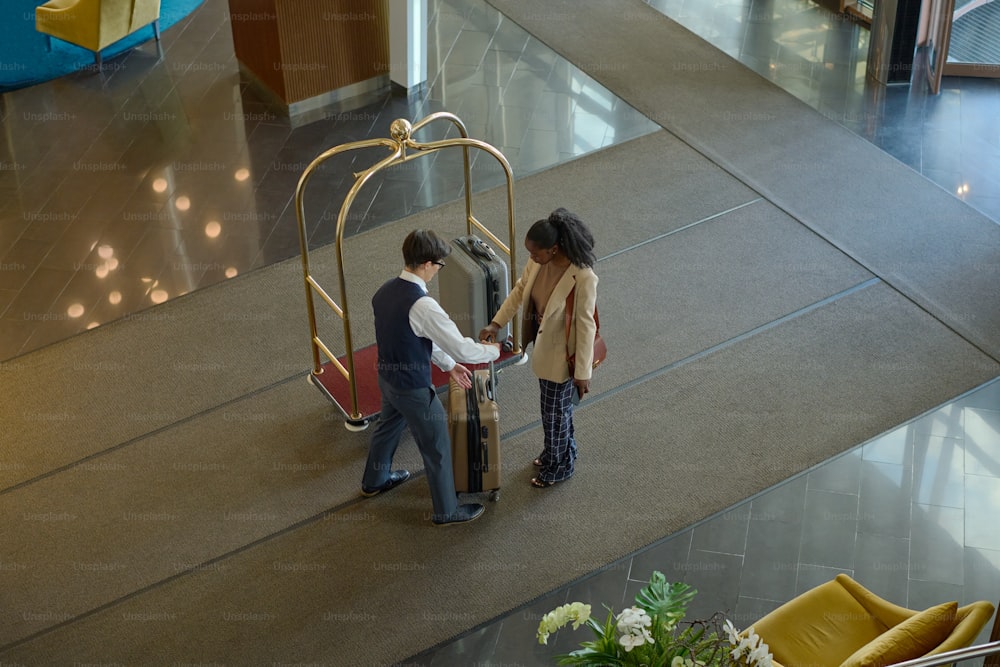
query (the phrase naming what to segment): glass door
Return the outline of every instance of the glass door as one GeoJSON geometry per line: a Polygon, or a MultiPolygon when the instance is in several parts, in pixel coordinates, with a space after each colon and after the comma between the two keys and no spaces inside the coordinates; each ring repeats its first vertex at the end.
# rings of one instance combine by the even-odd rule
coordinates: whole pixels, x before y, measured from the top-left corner
{"type": "Polygon", "coordinates": [[[931,8],[929,15],[928,74],[931,89],[936,95],[940,90],[941,76],[955,76],[1000,78],[1000,0],[929,0],[931,8]]]}
{"type": "Polygon", "coordinates": [[[945,64],[944,75],[989,77],[994,78],[1000,77],[1000,0],[955,0],[949,44],[948,57],[945,64]]]}
{"type": "Polygon", "coordinates": [[[940,93],[940,86],[948,51],[953,17],[954,0],[929,0],[929,18],[927,52],[927,72],[928,80],[932,93],[936,94],[940,93]]]}

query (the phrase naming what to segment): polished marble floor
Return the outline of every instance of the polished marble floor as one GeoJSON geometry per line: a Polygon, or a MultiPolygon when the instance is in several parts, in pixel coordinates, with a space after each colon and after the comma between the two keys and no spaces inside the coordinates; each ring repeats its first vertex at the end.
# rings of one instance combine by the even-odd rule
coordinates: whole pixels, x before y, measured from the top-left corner
{"type": "MultiPolygon", "coordinates": [[[[544,647],[533,641],[541,616],[557,606],[575,601],[591,604],[595,611],[606,605],[618,611],[630,605],[655,569],[672,581],[684,581],[699,591],[688,611],[688,619],[705,619],[720,611],[743,629],[790,598],[845,572],[877,594],[898,604],[920,610],[950,599],[964,604],[978,600],[1000,601],[1000,532],[994,528],[1000,507],[1000,378],[947,404],[683,531],[593,573],[582,573],[579,580],[449,643],[403,661],[404,666],[438,667],[514,665],[528,667],[556,664],[552,656],[574,650],[591,637],[587,628],[559,630],[544,647]]],[[[976,643],[989,641],[990,624],[981,631],[976,643]]],[[[982,659],[959,664],[981,665],[982,659]]]]}
{"type": "MultiPolygon", "coordinates": [[[[810,106],[884,150],[994,220],[1000,222],[1000,122],[1000,79],[944,78],[939,96],[931,95],[923,82],[927,72],[920,68],[920,55],[914,61],[913,85],[879,85],[865,75],[870,30],[848,18],[833,14],[807,0],[647,0],[647,3],[810,106]]],[[[852,174],[830,174],[829,185],[850,197],[852,174]]]]}
{"type": "MultiPolygon", "coordinates": [[[[109,63],[103,74],[89,71],[0,96],[0,360],[7,359],[242,273],[297,255],[299,250],[292,194],[303,167],[325,148],[370,137],[385,137],[394,118],[419,118],[443,108],[460,115],[472,134],[501,148],[518,177],[655,130],[655,125],[480,0],[437,0],[429,5],[429,79],[427,91],[410,99],[387,94],[367,106],[337,112],[320,121],[294,129],[252,93],[240,76],[232,47],[226,2],[208,0],[186,20],[164,32],[161,55],[151,43],[109,63]]],[[[923,85],[882,87],[864,77],[868,30],[804,0],[651,0],[651,5],[834,120],[859,134],[998,221],[1000,214],[1000,80],[946,78],[942,95],[930,96],[923,85]]],[[[458,197],[461,191],[458,163],[441,153],[416,168],[399,168],[365,187],[352,209],[344,231],[348,235],[458,197]]],[[[352,164],[330,161],[313,180],[305,209],[312,243],[319,246],[334,239],[336,213],[360,156],[352,164]]],[[[486,189],[502,178],[498,171],[476,167],[474,188],[486,189]]],[[[850,196],[852,174],[830,174],[829,186],[850,196]]]]}
{"type": "MultiPolygon", "coordinates": [[[[207,0],[187,21],[164,32],[161,59],[151,43],[109,64],[106,74],[86,73],[2,95],[4,133],[0,137],[0,266],[0,360],[7,359],[167,300],[300,253],[295,207],[291,204],[299,177],[311,160],[328,147],[374,137],[388,137],[390,123],[399,117],[414,120],[443,109],[459,115],[472,135],[502,150],[518,178],[659,128],[483,2],[436,1],[429,8],[429,80],[425,93],[409,97],[386,94],[364,106],[332,112],[324,119],[295,128],[255,96],[241,78],[233,51],[226,0],[207,0]]],[[[440,153],[397,167],[372,180],[361,190],[347,218],[346,236],[460,197],[463,187],[460,156],[440,153]]],[[[338,210],[354,179],[351,174],[383,157],[369,149],[327,162],[311,179],[305,206],[312,246],[333,242],[338,210]]],[[[473,188],[480,191],[501,183],[504,175],[473,151],[473,188]]],[[[416,136],[428,140],[444,136],[434,125],[416,136]]]]}
{"type": "MultiPolygon", "coordinates": [[[[655,130],[657,126],[479,0],[430,1],[430,80],[425,94],[408,99],[394,95],[295,129],[275,114],[242,83],[232,51],[226,0],[207,0],[189,19],[163,33],[162,58],[150,44],[112,62],[102,75],[91,72],[0,95],[0,362],[167,300],[299,254],[292,195],[301,169],[325,147],[386,134],[394,118],[418,118],[442,108],[466,120],[472,134],[501,148],[519,177],[655,130]]],[[[594,574],[582,572],[577,583],[411,661],[414,665],[549,665],[552,652],[571,648],[582,636],[562,633],[547,650],[532,641],[540,614],[567,599],[622,605],[655,567],[700,589],[692,614],[724,609],[741,625],[835,572],[847,571],[897,603],[920,607],[941,599],[1000,599],[1000,545],[986,518],[1000,509],[1000,384],[993,383],[726,512],[594,574]]],[[[946,78],[942,95],[930,96],[922,85],[882,87],[863,77],[869,31],[803,0],[649,0],[658,9],[792,94],[876,145],[999,222],[1000,218],[1000,81],[946,78]]],[[[455,165],[439,154],[432,169],[402,169],[376,182],[351,212],[349,234],[361,231],[460,196],[455,165]]],[[[311,243],[319,246],[333,239],[335,213],[354,165],[331,165],[316,176],[317,199],[306,201],[311,243]]],[[[849,196],[852,174],[830,174],[830,186],[849,196]]],[[[477,187],[491,187],[500,175],[477,166],[477,187]]]]}

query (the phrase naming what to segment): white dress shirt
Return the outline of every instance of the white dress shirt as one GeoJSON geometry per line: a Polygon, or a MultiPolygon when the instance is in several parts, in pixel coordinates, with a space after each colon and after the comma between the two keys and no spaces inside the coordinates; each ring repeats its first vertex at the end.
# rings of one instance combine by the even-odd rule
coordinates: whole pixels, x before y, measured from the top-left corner
{"type": "Polygon", "coordinates": [[[432,340],[432,354],[431,359],[442,371],[450,372],[456,364],[455,357],[467,363],[483,363],[497,359],[500,351],[495,346],[482,344],[469,337],[463,336],[454,322],[435,299],[426,295],[427,289],[426,282],[414,273],[403,270],[399,277],[404,280],[414,283],[421,287],[425,294],[414,303],[409,312],[409,323],[413,331],[418,336],[432,340]]]}

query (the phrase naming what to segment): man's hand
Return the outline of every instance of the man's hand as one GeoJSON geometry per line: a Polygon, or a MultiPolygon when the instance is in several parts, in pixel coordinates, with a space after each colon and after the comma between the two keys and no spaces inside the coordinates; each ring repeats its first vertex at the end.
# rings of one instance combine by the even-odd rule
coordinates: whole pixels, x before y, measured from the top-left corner
{"type": "Polygon", "coordinates": [[[589,393],[590,380],[574,379],[574,385],[580,399],[584,398],[584,394],[589,393]]]}
{"type": "Polygon", "coordinates": [[[454,379],[459,386],[467,390],[472,388],[472,375],[469,369],[462,365],[457,363],[449,373],[450,377],[454,379]]]}

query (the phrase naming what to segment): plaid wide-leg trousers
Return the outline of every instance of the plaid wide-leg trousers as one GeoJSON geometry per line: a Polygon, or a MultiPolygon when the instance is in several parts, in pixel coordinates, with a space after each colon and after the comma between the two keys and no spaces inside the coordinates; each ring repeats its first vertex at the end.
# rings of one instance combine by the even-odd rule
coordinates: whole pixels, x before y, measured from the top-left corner
{"type": "Polygon", "coordinates": [[[542,465],[537,479],[544,482],[557,482],[565,480],[573,475],[575,461],[577,457],[577,447],[574,435],[572,393],[575,389],[572,377],[565,382],[561,383],[540,379],[540,405],[544,439],[544,448],[540,458],[542,465]]]}

